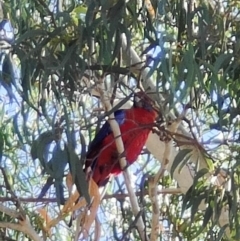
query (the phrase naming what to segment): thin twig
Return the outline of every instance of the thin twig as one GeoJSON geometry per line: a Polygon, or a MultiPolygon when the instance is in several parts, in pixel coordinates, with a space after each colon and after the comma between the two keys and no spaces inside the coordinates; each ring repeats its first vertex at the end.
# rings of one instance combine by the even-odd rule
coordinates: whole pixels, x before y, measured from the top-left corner
{"type": "MultiPolygon", "coordinates": [[[[19,198],[20,201],[24,203],[33,203],[31,202],[38,203],[53,203],[58,201],[57,198],[36,198],[30,197],[28,198],[19,198]]],[[[181,189],[179,188],[166,188],[157,191],[157,194],[173,194],[171,195],[181,194],[181,189]]],[[[105,199],[110,199],[114,198],[119,199],[124,199],[130,196],[129,195],[128,193],[124,193],[118,194],[120,193],[116,193],[114,194],[107,194],[102,198],[105,199]]],[[[0,202],[14,201],[14,199],[10,197],[0,197],[0,202]]],[[[144,195],[148,195],[148,190],[144,190],[143,192],[135,192],[136,197],[137,196],[144,195]]]]}
{"type": "Polygon", "coordinates": [[[22,207],[21,208],[21,204],[18,198],[12,189],[12,188],[7,177],[7,176],[6,172],[4,168],[0,166],[0,170],[2,171],[3,176],[6,188],[13,198],[16,203],[16,207],[20,210],[21,218],[24,220],[26,218],[26,214],[22,207]]]}

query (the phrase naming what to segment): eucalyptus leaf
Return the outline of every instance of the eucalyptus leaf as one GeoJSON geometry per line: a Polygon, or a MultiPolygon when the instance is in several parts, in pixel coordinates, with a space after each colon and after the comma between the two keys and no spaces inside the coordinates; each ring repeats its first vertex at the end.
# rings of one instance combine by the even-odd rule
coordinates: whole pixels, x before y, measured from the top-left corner
{"type": "MultiPolygon", "coordinates": [[[[191,152],[193,151],[190,149],[182,149],[184,150],[180,150],[176,156],[171,167],[170,174],[172,177],[173,175],[173,174],[176,169],[184,160],[188,160],[189,157],[191,152]]],[[[180,170],[179,171],[180,173],[180,170]]]]}
{"type": "Polygon", "coordinates": [[[88,191],[88,184],[86,180],[86,176],[84,172],[83,171],[83,165],[76,154],[71,144],[68,144],[67,148],[68,152],[69,162],[70,168],[75,185],[76,185],[77,189],[81,196],[85,197],[86,200],[89,205],[90,202],[90,197],[88,191]]]}

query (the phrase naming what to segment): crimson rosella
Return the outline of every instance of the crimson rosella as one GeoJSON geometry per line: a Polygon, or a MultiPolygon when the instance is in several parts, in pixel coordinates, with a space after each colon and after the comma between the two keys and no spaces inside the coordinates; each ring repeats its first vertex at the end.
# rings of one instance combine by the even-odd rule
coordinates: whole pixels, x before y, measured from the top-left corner
{"type": "MultiPolygon", "coordinates": [[[[128,165],[130,165],[135,162],[145,144],[154,122],[157,116],[157,112],[152,107],[153,102],[142,92],[137,92],[134,97],[134,104],[132,108],[118,110],[114,113],[116,121],[118,122],[124,147],[125,155],[128,165]]],[[[119,155],[116,146],[114,137],[109,123],[106,121],[91,143],[86,157],[85,170],[89,170],[90,166],[93,180],[97,183],[98,186],[104,186],[112,175],[115,176],[122,172],[119,162],[119,155]]]]}

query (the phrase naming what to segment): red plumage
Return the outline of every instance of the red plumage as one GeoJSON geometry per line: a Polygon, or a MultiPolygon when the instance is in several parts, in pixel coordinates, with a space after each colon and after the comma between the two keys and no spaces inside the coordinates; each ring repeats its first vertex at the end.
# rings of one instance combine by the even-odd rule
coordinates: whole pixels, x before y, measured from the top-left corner
{"type": "MultiPolygon", "coordinates": [[[[119,124],[122,137],[122,141],[123,141],[126,159],[129,165],[133,163],[137,158],[141,152],[142,149],[145,144],[152,127],[157,115],[156,111],[152,107],[149,99],[143,98],[142,93],[138,102],[134,101],[134,106],[130,109],[122,110],[118,110],[115,114],[116,119],[119,124]]],[[[111,175],[116,175],[121,174],[122,170],[119,163],[118,152],[116,146],[114,137],[112,132],[108,123],[106,122],[96,136],[89,148],[88,154],[87,155],[86,168],[91,166],[92,170],[92,177],[95,182],[100,186],[105,185],[109,179],[111,175]]]]}

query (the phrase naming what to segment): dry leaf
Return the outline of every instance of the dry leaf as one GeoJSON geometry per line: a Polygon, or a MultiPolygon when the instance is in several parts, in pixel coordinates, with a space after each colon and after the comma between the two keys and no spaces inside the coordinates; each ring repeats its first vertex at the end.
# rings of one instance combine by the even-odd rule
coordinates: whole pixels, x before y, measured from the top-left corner
{"type": "MultiPolygon", "coordinates": [[[[99,190],[97,184],[91,179],[90,178],[89,185],[89,194],[91,198],[92,201],[90,206],[89,209],[86,201],[85,198],[79,198],[79,194],[77,190],[72,194],[70,196],[61,210],[61,211],[56,218],[55,218],[51,220],[47,215],[46,227],[45,229],[48,233],[51,228],[55,226],[68,215],[68,214],[80,209],[81,208],[83,208],[83,211],[79,214],[81,229],[81,233],[83,233],[84,237],[87,237],[88,235],[89,230],[92,224],[96,217],[99,205],[101,200],[99,190]]],[[[69,175],[68,181],[67,181],[69,185],[68,187],[72,186],[71,185],[71,175],[69,175]]],[[[44,215],[45,215],[44,211],[41,211],[43,216],[44,215]]]]}
{"type": "Polygon", "coordinates": [[[43,219],[45,223],[45,226],[43,223],[43,229],[48,235],[49,237],[51,234],[51,232],[49,228],[48,227],[49,223],[52,221],[47,212],[46,209],[42,208],[38,208],[37,211],[38,211],[40,215],[43,219]]]}
{"type": "Polygon", "coordinates": [[[51,219],[48,214],[46,210],[47,209],[41,208],[37,209],[37,210],[42,218],[43,218],[46,224],[48,224],[51,220],[51,219]]]}
{"type": "Polygon", "coordinates": [[[99,205],[100,205],[101,197],[99,191],[99,189],[97,185],[92,178],[91,178],[89,182],[89,192],[91,199],[92,197],[92,202],[89,210],[89,214],[85,217],[85,221],[82,228],[82,232],[85,239],[88,236],[89,230],[96,217],[99,205]]]}
{"type": "MultiPolygon", "coordinates": [[[[63,207],[61,211],[61,212],[67,214],[65,213],[69,213],[73,211],[74,210],[76,210],[75,206],[77,205],[75,204],[78,198],[79,198],[79,194],[77,190],[72,194],[70,196],[63,207]]],[[[86,202],[84,198],[85,204],[86,202]]],[[[84,206],[84,201],[83,204],[84,206]]],[[[82,198],[81,200],[83,200],[82,198]]]]}
{"type": "Polygon", "coordinates": [[[75,204],[78,198],[79,198],[79,194],[76,190],[68,199],[63,207],[57,217],[53,219],[49,222],[48,222],[46,226],[46,230],[50,230],[51,228],[55,226],[62,220],[70,213],[73,211],[76,205],[75,204]]]}

